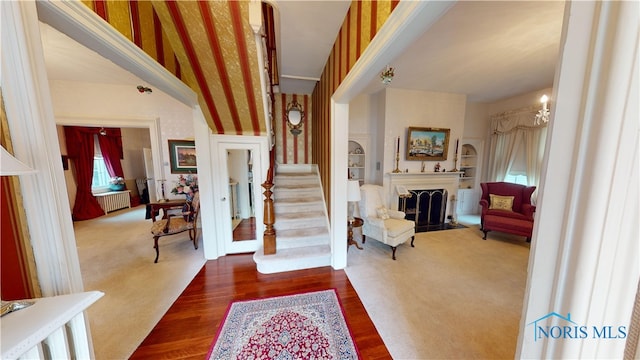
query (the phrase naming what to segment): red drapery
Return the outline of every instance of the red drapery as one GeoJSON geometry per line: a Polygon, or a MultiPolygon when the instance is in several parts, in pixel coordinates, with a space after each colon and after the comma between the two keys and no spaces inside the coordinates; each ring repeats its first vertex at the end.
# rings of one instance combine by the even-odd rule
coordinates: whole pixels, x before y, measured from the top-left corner
{"type": "Polygon", "coordinates": [[[124,175],[120,159],[123,159],[123,152],[120,129],[105,129],[106,135],[102,136],[98,136],[99,143],[102,154],[107,170],[112,177],[124,177],[124,175]]]}
{"type": "MultiPolygon", "coordinates": [[[[72,214],[74,220],[86,220],[95,218],[104,214],[104,212],[91,192],[93,173],[94,147],[94,135],[100,132],[101,128],[80,127],[64,126],[67,149],[69,158],[73,160],[75,165],[75,174],[77,186],[76,198],[72,214]]],[[[118,176],[122,176],[122,169],[119,158],[122,151],[120,129],[107,129],[107,135],[102,137],[115,137],[118,139],[113,141],[116,151],[112,150],[111,145],[107,146],[111,149],[106,151],[110,154],[110,158],[116,157],[120,173],[118,176]],[[113,156],[114,152],[119,155],[113,156]],[[119,152],[117,150],[119,144],[119,152]]]]}

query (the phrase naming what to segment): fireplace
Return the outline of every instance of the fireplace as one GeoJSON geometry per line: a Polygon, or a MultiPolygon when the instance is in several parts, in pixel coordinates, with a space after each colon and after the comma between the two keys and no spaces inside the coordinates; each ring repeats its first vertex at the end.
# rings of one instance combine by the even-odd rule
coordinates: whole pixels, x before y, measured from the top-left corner
{"type": "Polygon", "coordinates": [[[457,195],[460,172],[436,172],[414,173],[407,172],[403,173],[388,173],[384,180],[384,185],[387,189],[388,203],[397,210],[405,210],[406,218],[416,222],[416,232],[422,232],[447,228],[447,215],[451,215],[451,209],[455,204],[450,197],[457,195]],[[400,194],[404,194],[408,191],[407,198],[400,197],[400,194]]]}
{"type": "Polygon", "coordinates": [[[416,227],[416,232],[423,232],[431,230],[438,230],[445,227],[446,207],[448,197],[446,189],[415,189],[409,191],[411,196],[404,197],[399,199],[398,208],[406,213],[406,219],[415,221],[416,227]]]}

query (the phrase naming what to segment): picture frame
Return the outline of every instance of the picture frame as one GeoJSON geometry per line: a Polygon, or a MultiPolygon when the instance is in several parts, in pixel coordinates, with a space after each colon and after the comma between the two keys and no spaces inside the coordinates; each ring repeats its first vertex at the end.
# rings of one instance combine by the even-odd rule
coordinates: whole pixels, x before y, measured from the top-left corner
{"type": "Polygon", "coordinates": [[[172,174],[197,174],[197,159],[196,154],[195,141],[191,140],[170,140],[168,142],[170,159],[171,171],[172,174]]]}
{"type": "Polygon", "coordinates": [[[443,161],[447,159],[448,149],[450,134],[450,129],[422,127],[409,127],[407,135],[406,160],[429,161],[443,161]]]}

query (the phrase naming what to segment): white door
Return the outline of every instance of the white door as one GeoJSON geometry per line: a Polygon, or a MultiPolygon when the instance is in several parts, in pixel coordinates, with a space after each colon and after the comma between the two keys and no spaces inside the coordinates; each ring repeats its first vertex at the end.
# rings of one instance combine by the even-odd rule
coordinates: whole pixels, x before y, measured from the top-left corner
{"type": "Polygon", "coordinates": [[[155,185],[153,159],[152,154],[152,150],[149,148],[143,148],[144,165],[145,169],[145,175],[147,182],[147,186],[149,194],[149,198],[150,202],[156,202],[157,198],[156,194],[157,194],[155,185]]]}
{"type": "Polygon", "coordinates": [[[260,143],[248,143],[219,141],[217,145],[218,158],[214,167],[219,170],[217,176],[220,192],[218,199],[221,203],[220,209],[223,221],[218,222],[223,225],[222,233],[225,245],[225,254],[255,252],[261,244],[265,225],[262,223],[263,205],[261,182],[266,173],[264,169],[263,149],[260,143]]]}

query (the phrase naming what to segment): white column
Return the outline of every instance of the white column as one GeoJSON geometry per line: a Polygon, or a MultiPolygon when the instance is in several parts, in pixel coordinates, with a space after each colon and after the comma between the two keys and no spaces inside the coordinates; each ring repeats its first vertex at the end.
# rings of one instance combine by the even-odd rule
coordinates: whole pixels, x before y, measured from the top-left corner
{"type": "MultiPolygon", "coordinates": [[[[638,78],[639,2],[587,2],[575,1],[567,4],[560,56],[551,104],[552,118],[550,124],[531,250],[529,272],[516,358],[622,358],[626,340],[619,327],[628,331],[634,297],[640,274],[639,214],[638,123],[638,78]],[[578,338],[534,336],[534,321],[552,312],[565,316],[569,313],[577,326],[585,326],[585,334],[578,332],[578,338]],[[608,326],[613,327],[606,337],[594,333],[594,327],[601,329],[608,326]]],[[[575,326],[559,320],[559,326],[575,326]]]]}
{"type": "Polygon", "coordinates": [[[8,121],[15,154],[33,168],[37,170],[36,174],[22,177],[20,181],[24,207],[27,217],[29,233],[37,266],[38,280],[44,297],[82,291],[83,287],[76,247],[75,238],[61,161],[61,157],[42,49],[36,3],[29,1],[2,1],[0,5],[2,14],[1,29],[2,87],[8,121]]]}

